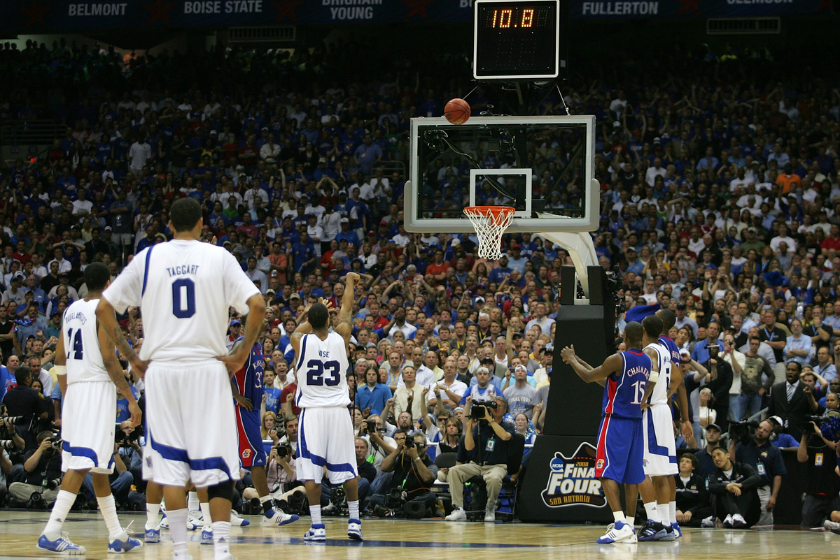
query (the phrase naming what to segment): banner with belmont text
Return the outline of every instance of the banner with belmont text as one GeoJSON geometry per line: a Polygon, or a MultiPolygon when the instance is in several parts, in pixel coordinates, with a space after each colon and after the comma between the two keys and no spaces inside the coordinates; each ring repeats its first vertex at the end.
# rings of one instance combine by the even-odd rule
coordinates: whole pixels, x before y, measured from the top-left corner
{"type": "MultiPolygon", "coordinates": [[[[350,23],[377,23],[472,22],[472,0],[102,0],[0,0],[0,30],[20,34],[82,30],[146,29],[155,28],[222,28],[231,26],[326,25],[350,23]]],[[[586,19],[749,17],[830,14],[832,0],[569,0],[570,17],[586,19]]]]}

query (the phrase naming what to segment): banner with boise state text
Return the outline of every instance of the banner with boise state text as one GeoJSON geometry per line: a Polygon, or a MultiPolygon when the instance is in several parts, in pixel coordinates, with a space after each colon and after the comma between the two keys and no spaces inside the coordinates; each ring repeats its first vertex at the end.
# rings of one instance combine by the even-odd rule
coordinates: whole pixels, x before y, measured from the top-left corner
{"type": "Polygon", "coordinates": [[[0,5],[0,29],[20,34],[50,31],[162,28],[222,28],[232,26],[255,26],[358,23],[468,22],[472,20],[472,0],[1,0],[0,5]]]}
{"type": "MultiPolygon", "coordinates": [[[[471,22],[473,17],[472,0],[0,0],[0,30],[17,34],[86,30],[178,28],[223,28],[233,26],[314,25],[377,23],[471,22]]],[[[585,19],[658,18],[676,19],[718,17],[751,17],[831,14],[831,0],[569,0],[570,17],[585,19]]]]}

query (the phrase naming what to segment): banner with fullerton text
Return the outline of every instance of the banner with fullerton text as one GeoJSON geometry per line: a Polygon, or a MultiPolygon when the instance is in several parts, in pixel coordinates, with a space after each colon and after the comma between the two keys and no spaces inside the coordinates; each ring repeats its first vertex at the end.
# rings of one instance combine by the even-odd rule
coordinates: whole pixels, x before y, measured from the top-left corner
{"type": "MultiPolygon", "coordinates": [[[[222,28],[232,26],[309,25],[326,25],[350,23],[379,23],[472,22],[472,0],[110,0],[0,0],[0,30],[18,34],[81,30],[137,29],[158,28],[222,28]]],[[[569,0],[570,17],[583,19],[749,17],[827,14],[831,12],[831,0],[569,0]]]]}

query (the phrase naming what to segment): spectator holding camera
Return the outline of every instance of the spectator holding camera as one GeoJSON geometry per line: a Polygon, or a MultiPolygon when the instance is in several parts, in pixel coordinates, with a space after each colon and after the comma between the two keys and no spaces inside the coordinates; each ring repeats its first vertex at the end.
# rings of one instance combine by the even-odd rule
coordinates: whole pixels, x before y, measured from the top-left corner
{"type": "Polygon", "coordinates": [[[9,487],[9,493],[12,498],[24,503],[28,502],[37,494],[36,500],[42,501],[48,506],[54,502],[60,489],[62,473],[61,448],[61,439],[50,431],[42,431],[36,437],[36,448],[26,453],[23,466],[26,477],[25,482],[14,482],[9,487]]]}
{"type": "Polygon", "coordinates": [[[487,499],[484,521],[495,522],[495,504],[501,488],[503,478],[507,475],[508,447],[514,433],[514,426],[503,421],[507,410],[507,402],[502,396],[495,396],[496,407],[475,403],[471,405],[464,437],[458,451],[458,464],[449,470],[448,477],[452,499],[453,511],[445,520],[450,521],[461,521],[466,520],[463,497],[464,482],[475,476],[483,476],[487,487],[487,499]]]}
{"type": "Polygon", "coordinates": [[[804,501],[802,507],[802,517],[801,526],[810,528],[823,526],[824,522],[831,521],[832,512],[840,510],[840,499],[837,494],[840,490],[840,479],[836,472],[838,463],[836,451],[830,448],[816,423],[803,417],[802,425],[798,427],[801,431],[800,442],[797,452],[797,461],[806,464],[807,482],[804,501]]]}
{"type": "MultiPolygon", "coordinates": [[[[393,473],[389,484],[384,489],[388,494],[398,488],[404,493],[403,500],[408,501],[420,501],[428,508],[433,508],[436,502],[436,496],[430,489],[437,476],[438,468],[431,460],[426,452],[426,446],[425,435],[421,432],[417,431],[408,434],[403,442],[398,441],[397,446],[382,464],[382,472],[387,473],[393,473]]],[[[387,506],[387,499],[385,494],[378,493],[371,496],[370,505],[383,507],[387,506]]]]}
{"type": "Polygon", "coordinates": [[[761,484],[761,480],[755,469],[746,463],[732,462],[729,452],[719,447],[712,451],[712,456],[716,469],[709,478],[709,491],[712,496],[712,502],[714,514],[717,518],[722,519],[724,528],[741,528],[750,527],[756,523],[759,519],[757,487],[761,484]]]}
{"type": "Polygon", "coordinates": [[[759,424],[752,438],[747,441],[740,441],[743,434],[737,433],[731,435],[730,456],[735,456],[736,462],[748,464],[754,468],[761,479],[761,483],[757,488],[761,509],[760,517],[758,521],[758,525],[773,525],[773,513],[777,500],[782,481],[782,475],[788,474],[780,450],[769,442],[773,431],[773,426],[767,419],[759,424]]]}
{"type": "Polygon", "coordinates": [[[40,424],[41,420],[46,420],[49,416],[52,405],[37,391],[30,387],[33,380],[31,370],[26,366],[20,366],[15,373],[17,384],[5,396],[2,403],[6,405],[8,415],[14,417],[23,417],[30,426],[30,430],[23,430],[22,436],[29,450],[34,449],[36,442],[32,439],[31,428],[40,424]]]}
{"type": "Polygon", "coordinates": [[[362,437],[369,443],[369,456],[376,471],[377,476],[382,473],[381,466],[386,457],[390,455],[397,446],[395,440],[385,434],[386,430],[385,425],[382,419],[379,415],[371,414],[361,426],[362,437]]]}

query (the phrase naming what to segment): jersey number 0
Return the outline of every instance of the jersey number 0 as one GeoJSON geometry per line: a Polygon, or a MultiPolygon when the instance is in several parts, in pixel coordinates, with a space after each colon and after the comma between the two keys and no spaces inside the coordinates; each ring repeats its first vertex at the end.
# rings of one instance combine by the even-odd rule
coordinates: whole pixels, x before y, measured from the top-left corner
{"type": "Polygon", "coordinates": [[[175,280],[172,284],[172,291],[173,313],[178,319],[190,318],[196,313],[195,302],[195,285],[194,281],[188,278],[175,280]]]}
{"type": "Polygon", "coordinates": [[[340,363],[335,360],[324,362],[317,360],[310,360],[307,365],[308,370],[307,375],[307,384],[310,386],[336,386],[341,382],[340,373],[340,363]],[[324,377],[325,370],[329,377],[324,377]]]}

